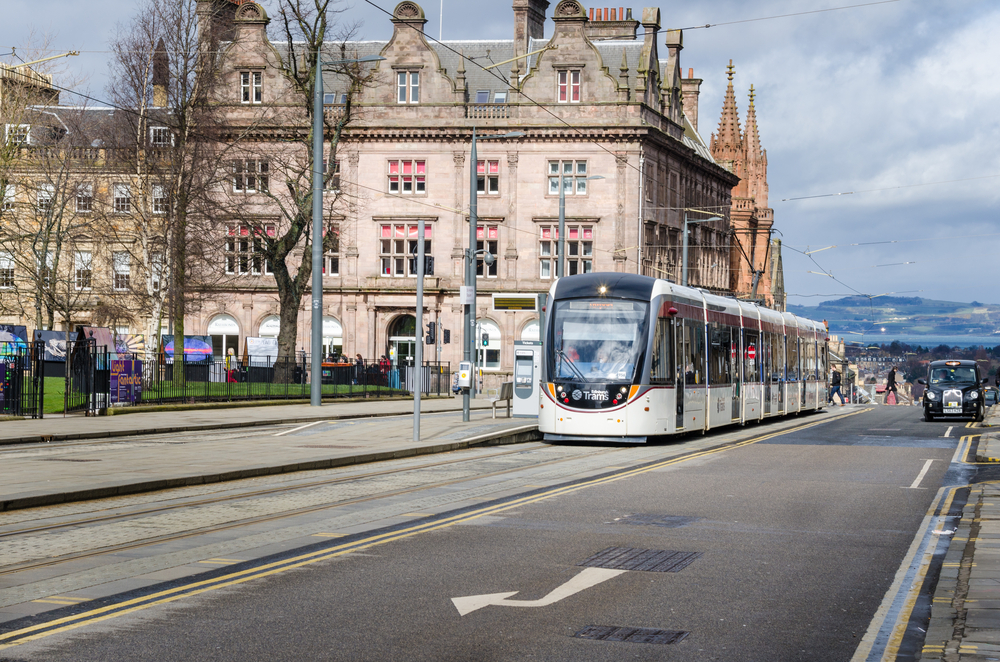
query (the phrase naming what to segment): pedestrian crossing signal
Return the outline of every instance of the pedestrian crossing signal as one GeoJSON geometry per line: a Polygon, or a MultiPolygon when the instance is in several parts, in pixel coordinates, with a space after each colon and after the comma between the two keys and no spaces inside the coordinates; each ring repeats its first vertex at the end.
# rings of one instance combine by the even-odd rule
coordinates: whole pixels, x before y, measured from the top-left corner
{"type": "Polygon", "coordinates": [[[489,345],[489,336],[486,332],[481,335],[481,343],[482,347],[488,347],[489,345]]]}

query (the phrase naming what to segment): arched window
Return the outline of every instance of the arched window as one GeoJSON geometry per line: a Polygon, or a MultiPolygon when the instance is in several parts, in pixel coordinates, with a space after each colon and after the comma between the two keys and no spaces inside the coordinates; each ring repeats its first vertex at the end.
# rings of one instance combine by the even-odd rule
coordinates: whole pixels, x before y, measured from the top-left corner
{"type": "Polygon", "coordinates": [[[240,355],[240,328],[235,318],[226,314],[220,314],[213,318],[208,325],[208,335],[212,337],[213,347],[213,355],[218,359],[225,357],[231,347],[236,355],[240,355]]]}
{"type": "Polygon", "coordinates": [[[258,336],[262,338],[277,338],[280,330],[280,318],[274,314],[263,319],[260,324],[258,332],[258,336]]]}
{"type": "Polygon", "coordinates": [[[342,354],[343,338],[343,332],[342,327],[339,321],[332,317],[324,316],[322,320],[322,341],[324,358],[333,355],[338,355],[342,354]]]}
{"type": "Polygon", "coordinates": [[[539,321],[536,319],[526,324],[522,329],[520,337],[520,340],[525,341],[540,341],[540,330],[539,321]]]}
{"type": "Polygon", "coordinates": [[[501,334],[499,326],[491,320],[483,319],[477,321],[477,331],[475,340],[477,347],[477,361],[480,367],[486,370],[499,370],[501,366],[501,334]]]}

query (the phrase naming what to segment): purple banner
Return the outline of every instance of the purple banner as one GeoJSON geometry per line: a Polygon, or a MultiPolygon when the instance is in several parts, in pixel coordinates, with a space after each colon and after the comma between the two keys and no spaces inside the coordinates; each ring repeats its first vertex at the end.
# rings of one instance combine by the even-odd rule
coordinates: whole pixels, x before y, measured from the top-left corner
{"type": "Polygon", "coordinates": [[[142,365],[141,361],[114,359],[110,361],[111,366],[110,383],[110,394],[112,403],[122,403],[126,402],[134,404],[139,400],[141,394],[142,374],[142,365]]]}

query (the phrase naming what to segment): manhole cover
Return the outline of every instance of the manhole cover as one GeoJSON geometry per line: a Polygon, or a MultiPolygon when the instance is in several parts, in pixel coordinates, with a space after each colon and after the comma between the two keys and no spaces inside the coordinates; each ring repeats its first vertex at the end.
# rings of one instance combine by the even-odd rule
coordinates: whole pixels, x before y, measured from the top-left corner
{"type": "Polygon", "coordinates": [[[659,526],[669,528],[676,528],[684,526],[700,520],[701,518],[697,517],[681,516],[670,516],[651,514],[635,514],[617,519],[613,523],[621,524],[648,525],[659,526]]]}
{"type": "Polygon", "coordinates": [[[703,554],[698,552],[688,552],[665,550],[654,550],[619,547],[610,547],[592,556],[577,565],[579,566],[636,571],[659,572],[678,572],[689,565],[703,554]]]}
{"type": "Polygon", "coordinates": [[[658,629],[611,626],[588,626],[574,635],[575,637],[594,640],[636,643],[644,643],[666,645],[678,643],[688,636],[690,632],[682,631],[662,630],[658,629]]]}

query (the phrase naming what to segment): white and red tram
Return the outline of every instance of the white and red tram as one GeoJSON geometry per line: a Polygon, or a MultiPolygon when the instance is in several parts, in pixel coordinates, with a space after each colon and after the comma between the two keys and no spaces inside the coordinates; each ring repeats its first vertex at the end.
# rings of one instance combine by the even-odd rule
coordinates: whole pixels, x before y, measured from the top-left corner
{"type": "Polygon", "coordinates": [[[560,278],[550,289],[543,334],[542,390],[538,425],[546,440],[598,440],[640,444],[652,437],[702,430],[821,408],[827,403],[827,331],[824,324],[654,278],[620,273],[592,273],[560,278]]]}

